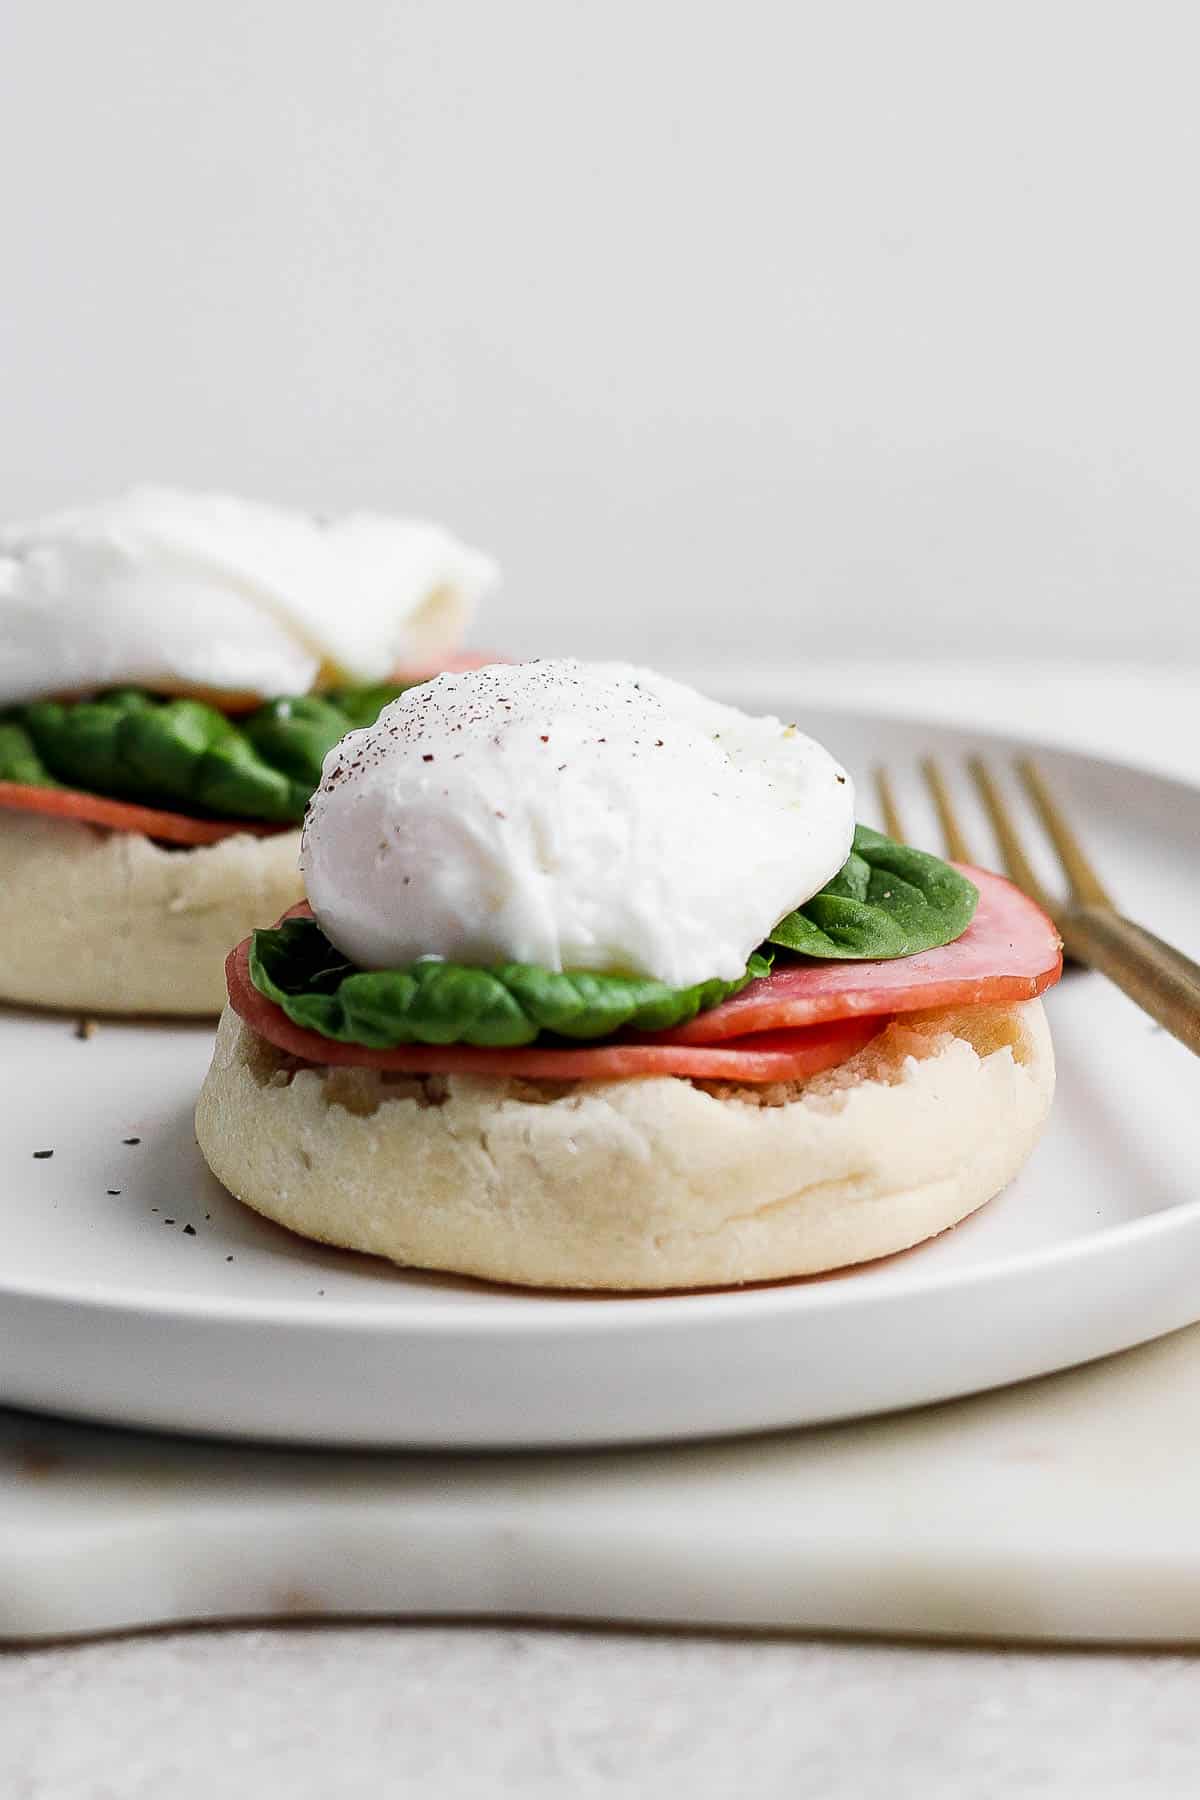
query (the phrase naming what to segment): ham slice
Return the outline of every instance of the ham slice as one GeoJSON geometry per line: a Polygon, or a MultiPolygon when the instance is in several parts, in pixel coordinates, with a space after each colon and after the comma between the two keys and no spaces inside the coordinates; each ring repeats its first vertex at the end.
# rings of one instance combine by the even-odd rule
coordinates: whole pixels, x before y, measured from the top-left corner
{"type": "Polygon", "coordinates": [[[656,1036],[653,1041],[700,1045],[781,1029],[803,1028],[834,1020],[976,1004],[1006,1005],[1036,997],[1058,980],[1062,967],[1062,946],[1056,927],[1036,903],[1001,875],[960,864],[979,890],[979,904],[971,924],[961,937],[947,945],[908,957],[884,961],[790,962],[679,1028],[656,1036]]]}
{"type": "Polygon", "coordinates": [[[162,842],[193,846],[211,844],[240,833],[264,837],[299,827],[234,820],[202,819],[67,788],[55,788],[0,781],[0,809],[27,812],[120,831],[139,833],[162,842]]]}
{"type": "Polygon", "coordinates": [[[401,665],[393,673],[396,683],[415,683],[430,679],[440,673],[468,672],[491,665],[508,663],[511,659],[497,652],[481,650],[464,650],[444,657],[434,665],[422,664],[401,665]]]}
{"type": "Polygon", "coordinates": [[[339,1042],[298,1026],[274,1003],[252,986],[248,963],[249,939],[232,951],[225,965],[230,1005],[253,1030],[278,1048],[309,1063],[332,1066],[359,1066],[407,1074],[470,1073],[501,1079],[602,1080],[651,1075],[675,1075],[751,1084],[798,1081],[844,1062],[878,1033],[881,1019],[850,1019],[808,1029],[761,1033],[748,1043],[732,1041],[714,1047],[629,1040],[588,1048],[531,1047],[494,1049],[465,1045],[431,1046],[414,1045],[385,1050],[339,1042]]]}
{"type": "MultiPolygon", "coordinates": [[[[981,894],[975,918],[965,934],[952,944],[911,957],[879,962],[813,962],[788,964],[675,1031],[611,1041],[595,1047],[489,1049],[463,1045],[405,1046],[388,1051],[340,1043],[295,1024],[250,980],[248,938],[229,955],[226,968],[230,1005],[257,1034],[289,1054],[313,1064],[367,1067],[403,1073],[459,1073],[561,1080],[600,1080],[651,1075],[668,1075],[754,1084],[802,1080],[848,1060],[900,1012],[981,1004],[1010,1004],[1035,997],[1059,979],[1063,952],[1056,928],[1041,909],[1002,876],[967,867],[981,894]]],[[[311,917],[303,902],[283,916],[311,917]]]]}

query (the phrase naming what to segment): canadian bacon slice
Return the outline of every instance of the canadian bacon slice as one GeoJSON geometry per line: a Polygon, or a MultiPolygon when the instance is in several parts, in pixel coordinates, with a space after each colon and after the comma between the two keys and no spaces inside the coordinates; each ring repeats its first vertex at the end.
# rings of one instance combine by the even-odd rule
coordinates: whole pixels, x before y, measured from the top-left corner
{"type": "Polygon", "coordinates": [[[207,845],[240,833],[266,837],[299,827],[238,820],[199,819],[188,815],[144,806],[68,788],[31,785],[0,781],[0,809],[37,814],[113,830],[138,833],[157,840],[191,846],[207,845]]]}
{"type": "Polygon", "coordinates": [[[954,942],[913,956],[885,961],[787,963],[681,1027],[653,1037],[659,1043],[707,1045],[769,1031],[808,1027],[833,1020],[980,1004],[1005,1005],[1035,998],[1058,980],[1062,967],[1062,946],[1056,927],[1039,906],[1005,878],[985,870],[959,865],[979,889],[979,904],[968,930],[954,942]]]}
{"type": "Polygon", "coordinates": [[[434,664],[415,664],[401,665],[393,672],[395,681],[399,683],[417,683],[432,679],[440,673],[455,673],[468,672],[491,665],[508,663],[510,659],[499,652],[483,650],[464,650],[447,656],[434,664]]]}
{"type": "Polygon", "coordinates": [[[643,1041],[620,1041],[589,1048],[524,1048],[492,1049],[463,1045],[435,1046],[414,1045],[382,1050],[338,1042],[297,1025],[273,1002],[254,988],[248,968],[249,939],[231,952],[225,968],[231,1006],[252,1030],[281,1050],[313,1064],[366,1067],[408,1074],[459,1073],[558,1080],[605,1080],[652,1075],[672,1075],[753,1084],[799,1081],[846,1061],[876,1035],[885,1021],[878,1019],[850,1019],[812,1028],[759,1034],[750,1043],[728,1042],[714,1047],[643,1041]]]}
{"type": "MultiPolygon", "coordinates": [[[[226,965],[230,1004],[254,1031],[285,1051],[311,1063],[379,1068],[408,1073],[462,1072],[541,1079],[602,1080],[655,1073],[756,1084],[800,1080],[846,1061],[899,1013],[983,1004],[1006,1005],[1036,997],[1060,978],[1063,948],[1054,924],[1037,905],[1003,877],[962,864],[979,889],[980,901],[970,928],[954,943],[907,958],[870,962],[815,962],[788,964],[677,1029],[585,1048],[484,1049],[471,1046],[406,1046],[387,1051],[340,1043],[294,1024],[279,1007],[255,989],[249,975],[249,939],[232,951],[226,965]]],[[[311,909],[302,901],[283,917],[311,917],[311,909]]]]}
{"type": "MultiPolygon", "coordinates": [[[[156,684],[155,693],[198,700],[229,715],[238,716],[254,711],[272,696],[252,690],[231,690],[181,682],[156,684]]],[[[399,685],[412,685],[434,678],[437,674],[465,672],[508,660],[499,654],[485,651],[464,651],[446,657],[434,664],[414,663],[399,665],[391,671],[388,680],[399,685]]],[[[345,681],[331,672],[327,685],[345,685],[345,681]]],[[[56,697],[68,700],[82,696],[65,692],[56,697]]]]}

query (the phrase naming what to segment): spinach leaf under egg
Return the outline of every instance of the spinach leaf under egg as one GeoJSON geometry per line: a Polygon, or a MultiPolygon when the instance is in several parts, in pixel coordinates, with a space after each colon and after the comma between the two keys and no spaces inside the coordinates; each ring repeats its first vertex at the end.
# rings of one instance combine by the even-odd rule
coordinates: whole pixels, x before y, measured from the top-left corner
{"type": "Polygon", "coordinates": [[[862,824],[855,830],[852,853],[840,872],[817,894],[779,922],[767,940],[771,945],[810,958],[864,960],[895,959],[944,945],[961,936],[972,920],[979,892],[964,874],[931,854],[898,843],[862,824]]]}
{"type": "Polygon", "coordinates": [[[248,714],[231,716],[195,699],[163,699],[136,688],[117,689],[80,702],[36,701],[0,714],[0,780],[30,785],[64,785],[107,797],[196,814],[282,825],[298,824],[320,779],[324,757],[347,732],[373,722],[383,707],[405,690],[401,686],[376,686],[314,695],[277,697],[248,714]]]}
{"type": "Polygon", "coordinates": [[[650,1032],[676,1028],[769,972],[780,951],[807,958],[870,960],[903,957],[953,941],[969,926],[979,894],[967,877],[938,859],[859,825],[848,862],[821,892],[783,919],[737,981],[711,980],[680,990],[646,977],[579,971],[557,972],[513,962],[481,968],[429,959],[386,971],[360,971],[334,948],[314,920],[293,919],[253,935],[249,961],[252,983],[296,1024],[335,1040],[384,1050],[411,1044],[512,1048],[542,1040],[593,1041],[626,1030],[650,1032]]]}
{"type": "Polygon", "coordinates": [[[543,1035],[574,1041],[602,1038],[627,1028],[649,1032],[675,1028],[770,970],[770,955],[753,955],[743,978],[728,982],[713,979],[681,990],[647,977],[583,971],[557,972],[514,962],[481,968],[428,959],[387,971],[357,971],[330,943],[314,920],[294,919],[253,935],[248,965],[254,986],[283,1009],[292,1022],[336,1040],[384,1049],[411,1044],[442,1045],[460,1043],[493,1048],[525,1046],[543,1035]]]}

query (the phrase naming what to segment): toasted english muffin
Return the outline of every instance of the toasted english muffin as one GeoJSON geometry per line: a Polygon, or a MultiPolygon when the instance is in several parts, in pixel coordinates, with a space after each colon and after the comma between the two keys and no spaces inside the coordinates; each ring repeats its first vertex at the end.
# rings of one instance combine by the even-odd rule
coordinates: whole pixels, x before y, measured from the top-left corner
{"type": "Polygon", "coordinates": [[[210,845],[166,847],[143,835],[29,813],[0,811],[0,1000],[94,1012],[217,1015],[225,1002],[224,962],[229,946],[303,897],[297,866],[299,833],[291,829],[263,837],[241,832],[210,845]]]}
{"type": "Polygon", "coordinates": [[[607,1081],[548,1082],[448,1074],[420,1076],[300,1063],[226,1009],[195,1117],[200,1148],[216,1176],[234,1195],[264,1215],[305,1236],[409,1265],[540,1287],[647,1291],[735,1284],[816,1273],[866,1261],[915,1245],[958,1222],[1000,1191],[1024,1164],[1048,1114],[1054,1087],[1054,1057],[1042,1004],[1035,1001],[918,1013],[894,1021],[850,1060],[801,1084],[751,1088],[658,1075],[607,1081]]]}

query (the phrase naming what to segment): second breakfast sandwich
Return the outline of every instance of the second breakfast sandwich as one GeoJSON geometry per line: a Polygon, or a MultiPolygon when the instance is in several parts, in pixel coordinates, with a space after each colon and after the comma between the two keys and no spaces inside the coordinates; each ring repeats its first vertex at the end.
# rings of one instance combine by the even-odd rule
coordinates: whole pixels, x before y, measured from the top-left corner
{"type": "Polygon", "coordinates": [[[751,1281],[847,1265],[916,1244],[994,1196],[1025,1161],[1049,1109],[1055,1071],[1040,993],[1059,977],[1062,951],[1052,922],[1002,877],[955,868],[856,824],[852,782],[834,758],[790,723],[748,716],[643,669],[566,661],[449,674],[406,694],[329,753],[304,826],[302,862],[309,903],[240,945],[227,963],[229,1001],[196,1114],[198,1142],[213,1171],[238,1198],[302,1234],[419,1266],[544,1286],[655,1289],[751,1281]]]}
{"type": "Polygon", "coordinates": [[[492,562],[430,523],[363,514],[327,521],[226,496],[147,488],[25,526],[0,529],[0,1000],[101,1011],[215,1014],[224,1000],[223,961],[229,944],[300,898],[298,828],[327,751],[350,729],[370,724],[407,681],[451,665],[464,625],[497,576],[492,562]]]}

